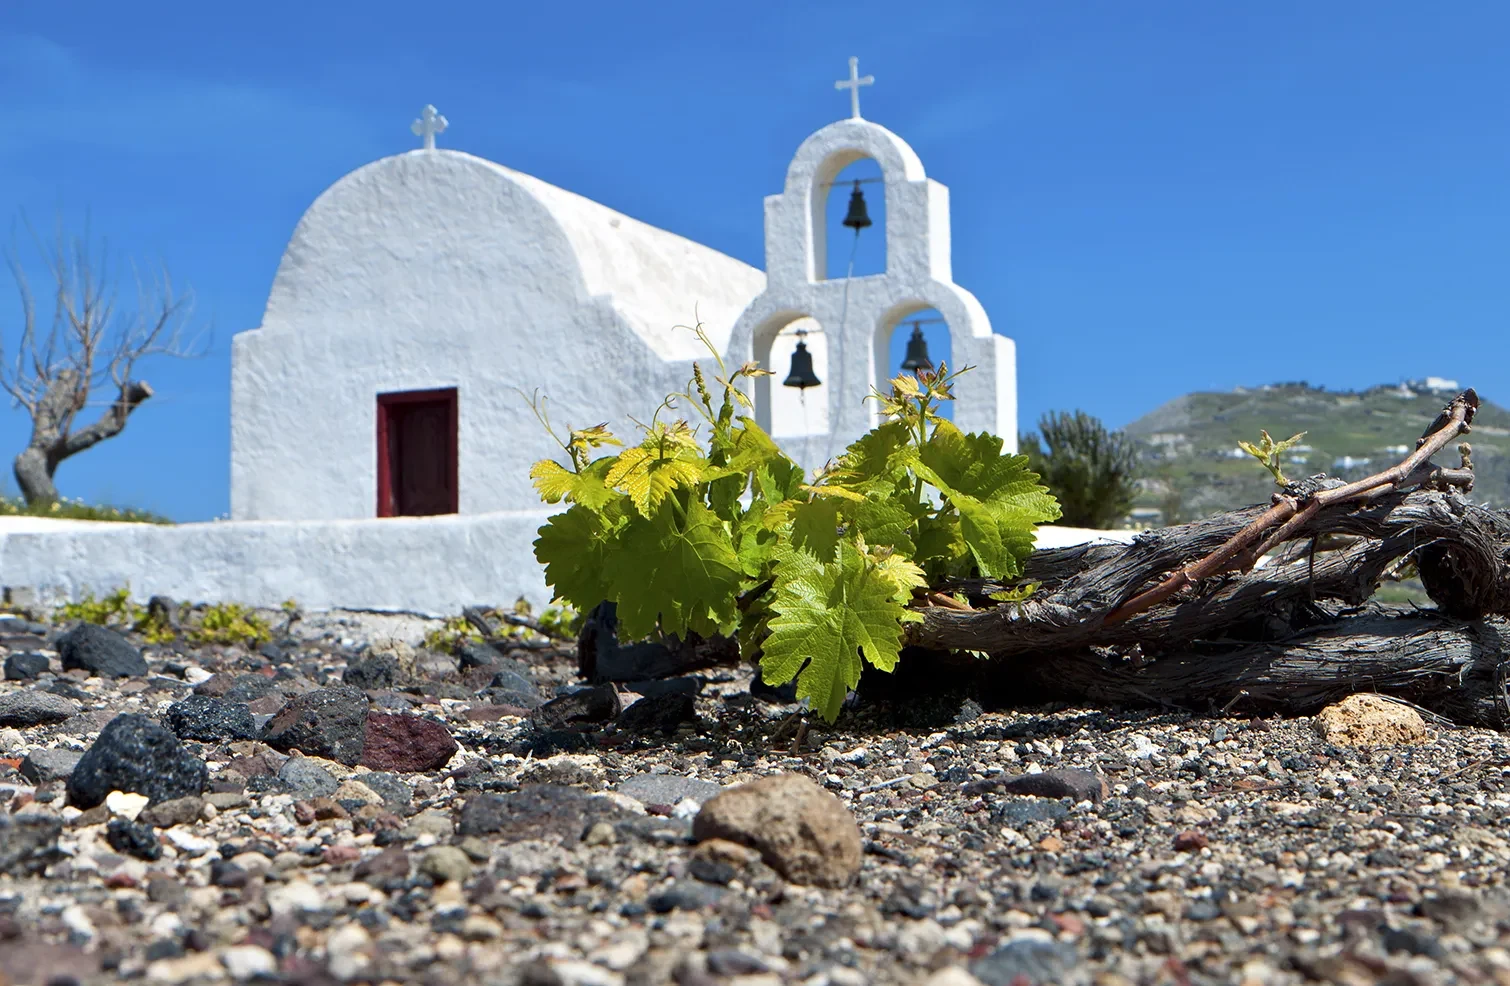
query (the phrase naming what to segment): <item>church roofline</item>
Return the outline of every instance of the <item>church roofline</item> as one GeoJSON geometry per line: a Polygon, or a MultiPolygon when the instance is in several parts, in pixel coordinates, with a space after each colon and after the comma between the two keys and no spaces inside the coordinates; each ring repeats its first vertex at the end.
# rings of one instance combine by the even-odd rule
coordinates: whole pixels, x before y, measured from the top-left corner
{"type": "MultiPolygon", "coordinates": [[[[548,214],[573,249],[587,296],[606,296],[614,308],[661,358],[669,360],[694,359],[708,355],[694,334],[684,328],[700,317],[712,341],[722,351],[742,310],[765,288],[765,274],[755,267],[705,245],[634,218],[605,205],[477,155],[450,149],[418,149],[380,158],[345,174],[321,193],[303,214],[283,258],[287,261],[304,228],[329,198],[347,185],[403,163],[454,168],[458,164],[493,178],[506,180],[528,195],[548,214]]],[[[268,315],[285,271],[286,263],[281,263],[269,298],[268,315]]]]}

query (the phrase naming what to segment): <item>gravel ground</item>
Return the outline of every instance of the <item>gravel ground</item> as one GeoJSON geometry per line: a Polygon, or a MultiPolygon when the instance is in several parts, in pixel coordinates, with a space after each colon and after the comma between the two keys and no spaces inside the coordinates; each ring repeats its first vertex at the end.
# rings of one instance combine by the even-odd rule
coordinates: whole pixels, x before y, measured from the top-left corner
{"type": "Polygon", "coordinates": [[[147,645],[142,639],[0,618],[0,795],[0,983],[153,982],[616,984],[1069,984],[1510,983],[1506,740],[1500,734],[1425,722],[1402,707],[1325,714],[1353,731],[1321,731],[1331,719],[1210,719],[1180,713],[1052,707],[985,713],[968,701],[928,726],[901,729],[892,706],[861,707],[834,727],[803,726],[794,706],[751,694],[749,676],[711,674],[695,696],[578,690],[572,649],[469,650],[459,658],[412,648],[434,624],[407,618],[331,613],[297,620],[266,647],[147,645]]]}

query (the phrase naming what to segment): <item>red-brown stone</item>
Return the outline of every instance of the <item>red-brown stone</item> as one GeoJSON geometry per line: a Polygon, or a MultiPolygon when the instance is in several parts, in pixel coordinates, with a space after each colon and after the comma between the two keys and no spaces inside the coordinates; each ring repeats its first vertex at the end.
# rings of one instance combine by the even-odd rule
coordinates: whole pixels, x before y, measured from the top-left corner
{"type": "Polygon", "coordinates": [[[361,764],[373,770],[404,773],[434,770],[446,764],[459,747],[444,724],[423,717],[403,714],[368,712],[361,764]]]}

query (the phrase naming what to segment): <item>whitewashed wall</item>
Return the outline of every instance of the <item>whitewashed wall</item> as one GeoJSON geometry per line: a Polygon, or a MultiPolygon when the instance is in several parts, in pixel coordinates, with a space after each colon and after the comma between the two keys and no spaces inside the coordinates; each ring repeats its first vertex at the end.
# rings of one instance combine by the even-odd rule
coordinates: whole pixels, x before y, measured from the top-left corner
{"type": "Polygon", "coordinates": [[[191,602],[234,602],[274,608],[291,597],[310,610],[342,608],[415,613],[435,616],[456,615],[464,605],[510,603],[522,595],[537,606],[550,602],[541,567],[533,559],[533,542],[551,509],[478,515],[370,520],[229,522],[165,525],[118,523],[81,523],[38,530],[32,525],[0,525],[0,587],[35,591],[44,598],[77,599],[87,590],[100,596],[126,584],[140,603],[156,593],[191,602]]]}
{"type": "MultiPolygon", "coordinates": [[[[118,523],[64,522],[31,523],[29,518],[0,518],[0,589],[28,591],[50,601],[75,600],[87,591],[101,596],[127,584],[138,603],[158,594],[193,603],[236,602],[274,609],[291,597],[307,610],[350,609],[451,616],[468,604],[507,604],[522,596],[538,607],[551,601],[541,568],[533,559],[533,543],[550,510],[463,516],[323,521],[219,522],[170,526],[118,523]]],[[[1038,532],[1039,547],[1059,547],[1095,540],[1130,541],[1134,533],[1044,526],[1038,532]]]]}

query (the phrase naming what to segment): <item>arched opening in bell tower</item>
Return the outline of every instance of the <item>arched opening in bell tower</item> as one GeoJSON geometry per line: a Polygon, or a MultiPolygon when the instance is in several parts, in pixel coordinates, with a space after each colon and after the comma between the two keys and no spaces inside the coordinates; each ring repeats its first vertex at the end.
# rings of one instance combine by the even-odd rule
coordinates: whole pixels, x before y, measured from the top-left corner
{"type": "MultiPolygon", "coordinates": [[[[925,369],[935,370],[945,363],[951,373],[960,369],[953,357],[952,340],[949,324],[936,308],[909,305],[894,309],[882,319],[877,332],[874,359],[877,373],[876,386],[884,393],[890,393],[890,381],[897,376],[925,369]]],[[[940,416],[950,419],[954,417],[954,401],[945,401],[939,408],[940,416]]]]}
{"type": "Polygon", "coordinates": [[[887,269],[886,233],[886,188],[881,168],[876,160],[857,151],[836,153],[820,170],[814,190],[815,280],[828,280],[884,274],[887,269]]]}
{"type": "Polygon", "coordinates": [[[828,341],[818,320],[805,315],[794,317],[787,315],[773,320],[755,333],[755,357],[760,366],[771,371],[773,375],[754,378],[752,389],[756,422],[774,438],[827,434],[829,430],[829,378],[828,341]]]}

